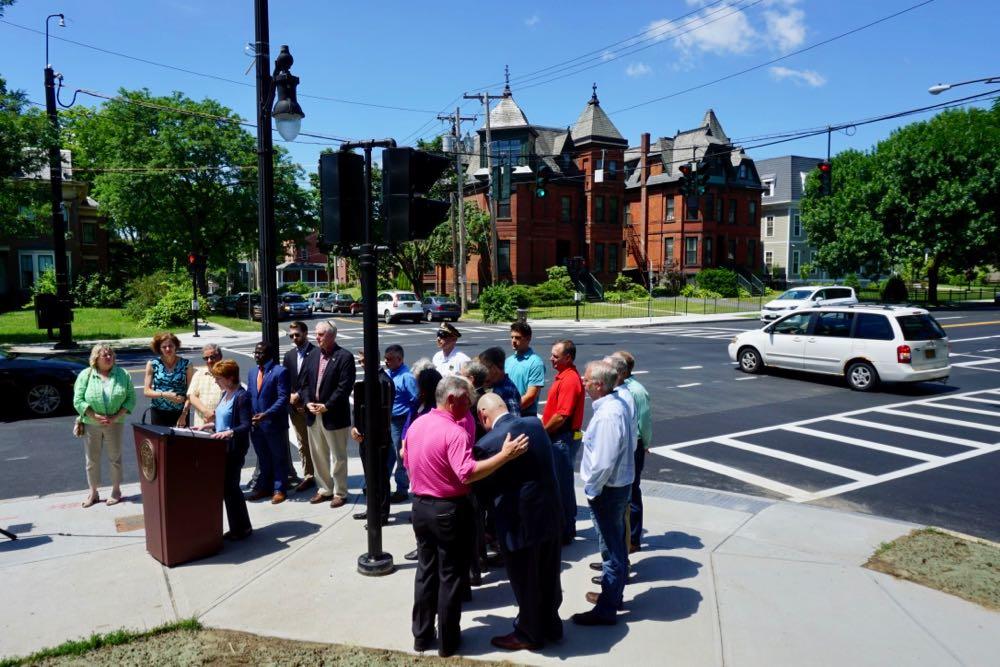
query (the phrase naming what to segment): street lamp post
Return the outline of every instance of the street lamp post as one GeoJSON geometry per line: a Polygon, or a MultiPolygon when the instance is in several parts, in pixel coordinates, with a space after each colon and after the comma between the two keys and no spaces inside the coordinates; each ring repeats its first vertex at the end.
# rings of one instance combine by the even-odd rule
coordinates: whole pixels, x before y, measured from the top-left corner
{"type": "Polygon", "coordinates": [[[72,305],[69,292],[68,265],[66,254],[66,219],[63,212],[62,183],[62,167],[55,85],[56,75],[49,61],[49,21],[53,18],[59,18],[59,27],[65,27],[64,15],[59,13],[47,15],[45,23],[46,51],[46,64],[44,72],[44,79],[47,116],[52,129],[52,136],[49,146],[50,196],[52,212],[53,246],[59,331],[59,339],[54,348],[59,349],[67,349],[75,347],[72,337],[72,305]]]}
{"type": "Polygon", "coordinates": [[[927,91],[934,96],[958,86],[966,85],[974,83],[996,84],[1000,83],[1000,77],[988,77],[948,84],[939,83],[930,87],[927,91]]]}
{"type": "Polygon", "coordinates": [[[274,215],[274,193],[273,146],[271,125],[272,117],[277,121],[279,132],[286,141],[294,140],[298,133],[303,113],[296,100],[295,88],[300,80],[289,72],[293,60],[287,46],[282,46],[275,64],[274,76],[270,74],[268,0],[255,0],[255,35],[257,126],[259,207],[258,216],[259,246],[259,280],[261,295],[262,339],[269,343],[276,362],[278,353],[278,325],[276,267],[277,244],[274,215]],[[271,105],[276,88],[279,98],[272,114],[271,105]]]}

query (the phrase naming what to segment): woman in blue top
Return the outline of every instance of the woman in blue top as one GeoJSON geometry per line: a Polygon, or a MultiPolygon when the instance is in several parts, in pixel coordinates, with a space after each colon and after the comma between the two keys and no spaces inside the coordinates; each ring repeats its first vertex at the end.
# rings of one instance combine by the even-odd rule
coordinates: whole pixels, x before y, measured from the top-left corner
{"type": "Polygon", "coordinates": [[[216,430],[212,437],[216,439],[228,439],[224,484],[224,500],[229,527],[224,537],[230,540],[240,540],[249,536],[252,532],[245,499],[240,486],[240,476],[250,442],[249,438],[252,414],[250,397],[240,384],[240,371],[237,363],[229,358],[215,362],[210,371],[223,393],[215,412],[215,422],[202,425],[201,430],[216,430]]]}
{"type": "Polygon", "coordinates": [[[80,373],[75,382],[73,404],[83,423],[86,442],[86,469],[89,491],[82,507],[90,507],[100,500],[98,490],[101,479],[101,467],[100,458],[102,449],[106,450],[110,466],[112,489],[107,505],[116,505],[121,499],[122,464],[121,460],[123,421],[135,406],[135,393],[130,376],[121,366],[117,365],[114,351],[108,345],[98,344],[92,348],[89,361],[89,368],[80,373]]]}
{"type": "Polygon", "coordinates": [[[187,399],[187,389],[194,372],[187,359],[177,356],[181,341],[173,334],[168,332],[160,332],[153,337],[151,348],[159,356],[147,362],[144,383],[144,395],[151,399],[150,420],[152,424],[163,426],[184,426],[183,407],[187,399]]]}

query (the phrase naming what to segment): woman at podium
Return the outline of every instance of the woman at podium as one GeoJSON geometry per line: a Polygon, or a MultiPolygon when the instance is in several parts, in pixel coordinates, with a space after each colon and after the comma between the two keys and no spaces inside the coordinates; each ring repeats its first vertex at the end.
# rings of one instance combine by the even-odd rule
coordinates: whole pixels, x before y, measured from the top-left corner
{"type": "Polygon", "coordinates": [[[187,359],[178,356],[180,341],[173,333],[159,332],[152,338],[151,350],[159,356],[147,362],[144,383],[144,395],[151,399],[150,420],[152,424],[162,426],[185,426],[182,411],[187,398],[187,390],[194,371],[187,359]]]}
{"type": "Polygon", "coordinates": [[[211,372],[223,394],[215,410],[215,421],[201,426],[205,430],[216,429],[212,437],[218,439],[228,439],[224,484],[224,500],[229,528],[223,537],[230,540],[240,540],[249,536],[252,532],[245,499],[240,486],[240,476],[250,442],[250,431],[252,414],[250,397],[240,384],[240,368],[234,360],[222,359],[211,366],[211,372]]]}

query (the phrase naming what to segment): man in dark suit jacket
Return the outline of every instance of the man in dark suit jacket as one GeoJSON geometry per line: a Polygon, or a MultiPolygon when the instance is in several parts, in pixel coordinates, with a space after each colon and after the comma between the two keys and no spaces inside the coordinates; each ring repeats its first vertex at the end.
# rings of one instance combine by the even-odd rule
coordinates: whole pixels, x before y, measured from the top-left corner
{"type": "Polygon", "coordinates": [[[329,500],[331,507],[337,508],[347,504],[347,441],[351,424],[350,397],[356,377],[355,359],[351,353],[336,343],[337,326],[332,322],[323,320],[315,328],[318,353],[308,357],[303,365],[298,384],[299,400],[305,405],[310,447],[317,492],[309,501],[314,504],[329,500]]]}
{"type": "Polygon", "coordinates": [[[287,371],[273,361],[274,351],[269,343],[262,341],[255,346],[254,355],[257,366],[249,371],[247,379],[247,388],[251,401],[252,416],[251,440],[259,462],[260,475],[249,500],[260,500],[271,495],[273,505],[285,501],[286,455],[288,445],[287,410],[289,389],[287,371]]]}
{"type": "Polygon", "coordinates": [[[521,418],[509,414],[504,400],[495,393],[487,393],[478,402],[477,411],[484,426],[489,432],[474,446],[477,460],[499,452],[506,436],[527,435],[529,442],[527,452],[475,485],[478,495],[492,498],[497,535],[510,581],[519,609],[512,634],[491,638],[492,645],[509,650],[536,650],[542,648],[546,640],[557,640],[562,638],[562,624],[557,612],[562,601],[560,578],[562,516],[551,442],[540,421],[535,417],[521,418]]]}
{"type": "MultiPolygon", "coordinates": [[[[302,481],[294,488],[294,492],[300,492],[315,486],[314,474],[309,445],[305,404],[301,401],[298,391],[300,372],[310,354],[318,354],[318,348],[308,340],[308,325],[301,321],[293,321],[289,327],[288,335],[294,345],[284,355],[282,364],[288,373],[289,383],[291,393],[289,399],[289,417],[296,435],[297,447],[303,467],[302,481]]],[[[289,461],[289,473],[294,476],[294,473],[289,461]]]]}

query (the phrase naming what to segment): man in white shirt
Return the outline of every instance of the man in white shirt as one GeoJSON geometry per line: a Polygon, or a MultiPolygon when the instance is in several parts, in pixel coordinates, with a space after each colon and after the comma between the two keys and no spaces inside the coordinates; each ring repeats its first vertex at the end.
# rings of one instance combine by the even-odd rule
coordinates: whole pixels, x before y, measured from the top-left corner
{"type": "Polygon", "coordinates": [[[618,380],[618,374],[613,367],[601,360],[587,364],[583,381],[584,389],[592,400],[593,414],[584,434],[580,474],[597,533],[603,568],[600,593],[587,592],[586,599],[596,606],[590,611],[576,614],[571,618],[575,623],[587,626],[616,624],[627,574],[627,546],[625,534],[625,514],[627,510],[634,473],[632,418],[624,401],[612,394],[618,380]]]}
{"type": "Polygon", "coordinates": [[[456,349],[458,340],[462,335],[452,323],[442,322],[436,334],[436,341],[439,351],[432,357],[432,363],[442,377],[459,374],[464,364],[470,361],[469,356],[456,349]]]}

